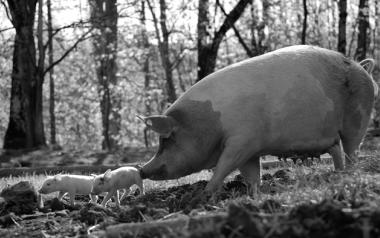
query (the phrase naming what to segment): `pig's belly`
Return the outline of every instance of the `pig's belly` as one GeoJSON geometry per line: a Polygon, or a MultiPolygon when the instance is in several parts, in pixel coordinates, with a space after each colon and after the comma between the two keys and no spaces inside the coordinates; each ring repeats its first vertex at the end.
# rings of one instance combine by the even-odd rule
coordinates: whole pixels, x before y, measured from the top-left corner
{"type": "MultiPolygon", "coordinates": [[[[340,138],[339,133],[342,122],[342,118],[339,113],[333,111],[325,110],[310,111],[305,109],[295,111],[289,110],[290,114],[285,113],[284,115],[268,119],[268,125],[263,127],[268,129],[262,133],[264,133],[263,140],[263,152],[274,155],[287,155],[302,154],[317,155],[326,153],[329,148],[339,142],[340,138]]],[[[322,104],[320,108],[324,108],[322,104]]]]}
{"type": "Polygon", "coordinates": [[[75,193],[78,194],[83,195],[87,195],[91,193],[91,186],[77,186],[75,189],[75,193]]]}
{"type": "Polygon", "coordinates": [[[273,143],[273,144],[267,146],[263,149],[261,154],[265,155],[268,154],[278,156],[288,156],[299,155],[314,156],[318,156],[327,152],[328,152],[328,149],[339,142],[339,138],[321,138],[317,139],[313,138],[313,139],[301,141],[297,141],[290,139],[285,140],[282,139],[273,143]]]}

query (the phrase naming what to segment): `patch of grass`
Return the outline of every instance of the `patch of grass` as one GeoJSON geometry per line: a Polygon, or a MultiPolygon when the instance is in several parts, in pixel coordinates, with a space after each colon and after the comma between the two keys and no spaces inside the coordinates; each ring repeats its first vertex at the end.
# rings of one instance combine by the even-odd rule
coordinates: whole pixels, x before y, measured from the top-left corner
{"type": "MultiPolygon", "coordinates": [[[[356,168],[348,172],[334,172],[332,163],[315,163],[310,167],[295,165],[287,167],[291,176],[289,184],[276,180],[272,181],[270,186],[275,187],[274,194],[261,192],[254,200],[260,203],[269,199],[275,200],[279,202],[285,207],[291,208],[301,203],[310,202],[316,203],[326,199],[331,199],[346,200],[352,202],[361,202],[374,203],[380,205],[380,184],[376,181],[380,181],[379,167],[376,156],[371,156],[366,159],[362,160],[357,164],[356,168]]],[[[212,177],[212,172],[205,170],[200,172],[174,180],[155,181],[149,180],[144,180],[145,191],[167,189],[171,187],[194,183],[201,180],[208,180],[212,177]]],[[[39,189],[46,178],[46,175],[30,175],[26,176],[2,178],[0,181],[0,191],[9,183],[11,185],[24,180],[31,181],[34,186],[39,189]]],[[[231,201],[245,199],[253,199],[248,197],[234,196],[232,194],[232,199],[221,202],[220,206],[223,207],[231,201]]],[[[281,168],[267,170],[263,170],[262,174],[273,174],[281,168]]],[[[232,180],[238,172],[236,170],[226,178],[226,182],[232,180]]],[[[53,193],[46,196],[47,199],[58,195],[57,193],[53,193]]]]}

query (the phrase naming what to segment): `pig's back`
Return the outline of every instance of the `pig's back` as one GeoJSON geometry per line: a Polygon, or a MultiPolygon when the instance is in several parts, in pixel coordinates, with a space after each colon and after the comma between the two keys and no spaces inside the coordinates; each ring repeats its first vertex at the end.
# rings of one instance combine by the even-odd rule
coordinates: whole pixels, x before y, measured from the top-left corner
{"type": "MultiPolygon", "coordinates": [[[[194,108],[197,103],[201,106],[206,104],[211,106],[211,111],[218,113],[218,122],[208,122],[209,126],[220,125],[225,138],[235,135],[246,136],[248,142],[263,143],[265,148],[271,151],[295,147],[302,150],[304,146],[314,148],[323,148],[334,143],[337,139],[343,116],[345,104],[349,94],[346,78],[350,70],[355,70],[364,75],[365,71],[337,52],[310,46],[296,46],[282,49],[229,66],[208,76],[196,84],[175,103],[167,112],[171,113],[176,110],[189,111],[202,111],[187,108],[187,104],[191,101],[194,108]],[[284,148],[273,148],[272,145],[280,145],[284,148]]],[[[197,124],[201,120],[192,120],[197,124]]],[[[187,115],[192,118],[193,112],[187,115]]]]}
{"type": "Polygon", "coordinates": [[[136,183],[140,175],[140,174],[137,168],[129,166],[125,166],[112,171],[112,183],[115,187],[119,189],[123,188],[128,187],[136,183]]]}

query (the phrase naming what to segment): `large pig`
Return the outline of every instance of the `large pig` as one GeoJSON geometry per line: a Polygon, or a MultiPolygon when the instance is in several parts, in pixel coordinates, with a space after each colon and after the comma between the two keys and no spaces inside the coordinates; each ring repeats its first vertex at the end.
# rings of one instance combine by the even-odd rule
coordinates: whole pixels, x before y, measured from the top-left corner
{"type": "MultiPolygon", "coordinates": [[[[281,156],[301,155],[316,156],[327,152],[332,156],[336,170],[344,169],[343,151],[346,155],[346,165],[350,166],[368,125],[377,87],[369,73],[359,64],[334,51],[312,46],[291,46],[240,62],[224,68],[206,77],[194,85],[185,93],[162,115],[143,118],[147,126],[160,134],[159,149],[155,156],[141,168],[141,177],[156,180],[173,179],[216,166],[214,173],[205,190],[211,192],[216,191],[226,176],[237,168],[251,185],[254,194],[260,181],[260,156],[266,154],[281,156]]],[[[365,64],[373,64],[372,60],[365,64]]]]}

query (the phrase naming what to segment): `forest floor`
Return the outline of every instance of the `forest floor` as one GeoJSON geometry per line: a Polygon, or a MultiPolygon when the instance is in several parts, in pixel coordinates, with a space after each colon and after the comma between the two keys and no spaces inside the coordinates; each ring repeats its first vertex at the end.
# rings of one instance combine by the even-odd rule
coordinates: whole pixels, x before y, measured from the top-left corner
{"type": "MultiPolygon", "coordinates": [[[[309,166],[298,164],[263,171],[259,195],[253,199],[247,195],[247,186],[236,171],[226,179],[222,191],[212,198],[204,193],[204,188],[212,173],[206,170],[177,180],[165,181],[143,181],[147,192],[143,195],[136,190],[123,199],[121,209],[116,208],[113,200],[106,209],[90,203],[88,196],[76,196],[76,206],[70,206],[66,197],[61,203],[55,198],[56,193],[44,197],[44,207],[35,210],[29,214],[23,214],[16,210],[9,209],[2,203],[0,209],[0,237],[248,237],[252,236],[259,237],[380,237],[380,170],[378,141],[364,143],[363,150],[364,154],[353,170],[344,172],[334,172],[332,163],[315,161],[309,166]]],[[[9,177],[0,179],[0,190],[8,184],[14,184],[20,181],[30,181],[37,190],[47,176],[43,175],[28,175],[19,177],[9,177]]]]}

